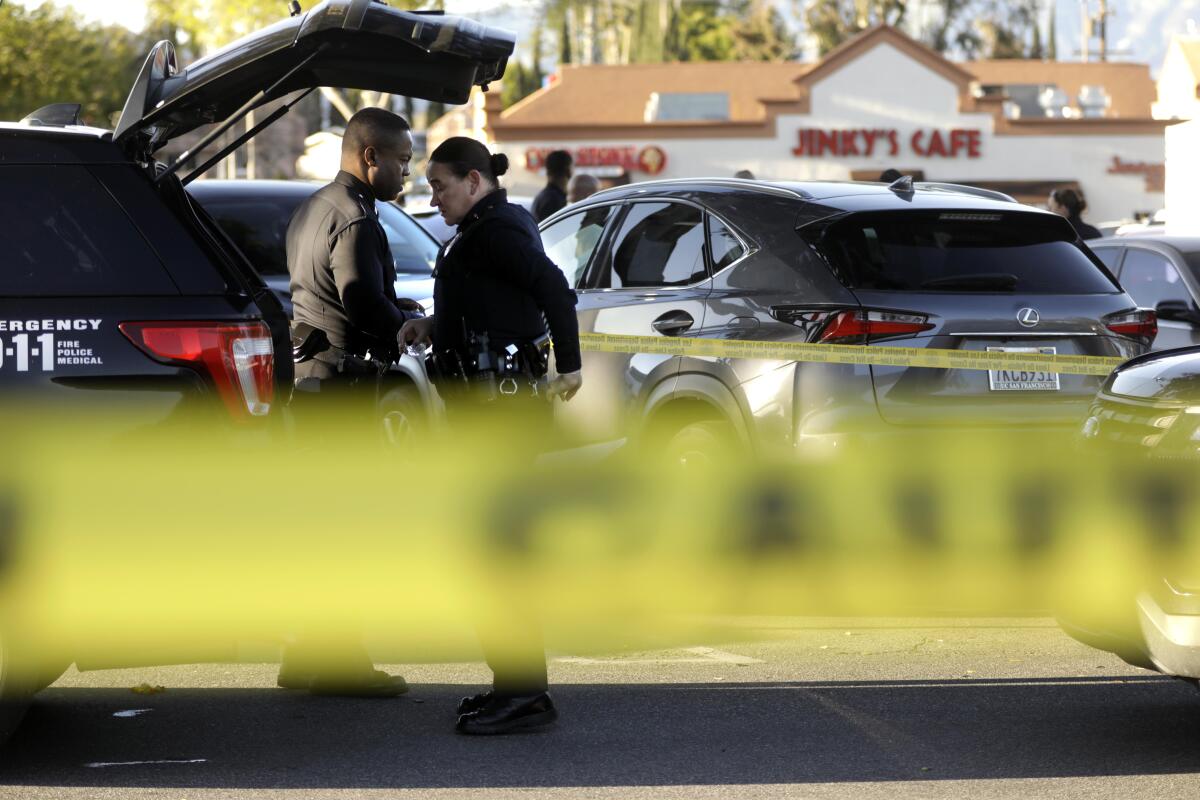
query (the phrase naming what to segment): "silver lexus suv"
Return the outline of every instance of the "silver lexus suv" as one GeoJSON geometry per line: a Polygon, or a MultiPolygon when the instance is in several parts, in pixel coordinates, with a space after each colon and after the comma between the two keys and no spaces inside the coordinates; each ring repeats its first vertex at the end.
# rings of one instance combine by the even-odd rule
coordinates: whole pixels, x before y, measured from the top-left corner
{"type": "MultiPolygon", "coordinates": [[[[1156,332],[1155,312],[1139,308],[1062,218],[990,192],[939,184],[794,183],[699,179],[640,183],[607,190],[562,210],[541,225],[544,247],[578,291],[581,333],[857,344],[977,351],[1015,351],[1129,358],[1147,350],[1156,332]]],[[[584,439],[615,441],[643,429],[667,430],[668,441],[690,443],[724,432],[757,450],[817,448],[906,430],[962,425],[1066,431],[1076,429],[1101,381],[1099,377],[1000,370],[986,371],[592,352],[584,354],[585,386],[578,397],[558,412],[584,439]]]]}

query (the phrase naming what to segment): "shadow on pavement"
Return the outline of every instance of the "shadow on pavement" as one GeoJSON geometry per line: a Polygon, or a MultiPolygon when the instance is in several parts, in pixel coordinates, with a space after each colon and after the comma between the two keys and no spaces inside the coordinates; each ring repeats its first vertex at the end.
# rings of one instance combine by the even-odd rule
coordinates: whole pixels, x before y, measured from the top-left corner
{"type": "Polygon", "coordinates": [[[378,788],[708,785],[1167,774],[1200,771],[1200,696],[1182,682],[1151,676],[1121,679],[1106,678],[733,684],[565,685],[554,688],[563,720],[552,732],[473,740],[452,733],[453,707],[464,687],[418,684],[408,696],[390,701],[319,698],[276,690],[174,690],[146,697],[115,689],[50,689],[38,697],[22,728],[0,754],[0,784],[46,786],[267,788],[316,787],[378,788]],[[94,767],[88,764],[161,760],[187,762],[94,767]],[[152,708],[139,716],[114,717],[115,711],[152,708]]]}

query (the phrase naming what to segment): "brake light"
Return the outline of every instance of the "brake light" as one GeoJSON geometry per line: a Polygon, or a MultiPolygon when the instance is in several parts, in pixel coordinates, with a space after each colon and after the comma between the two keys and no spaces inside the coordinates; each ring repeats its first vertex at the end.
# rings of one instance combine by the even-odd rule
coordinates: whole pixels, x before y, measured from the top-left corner
{"type": "Polygon", "coordinates": [[[118,326],[122,333],[147,354],[159,361],[192,367],[204,372],[214,383],[219,395],[234,418],[240,420],[267,415],[274,397],[274,363],[273,344],[268,326],[261,322],[238,323],[216,322],[174,322],[124,322],[118,326]]]}
{"type": "Polygon", "coordinates": [[[1117,335],[1143,340],[1148,345],[1153,342],[1158,330],[1156,311],[1149,309],[1138,309],[1131,312],[1123,312],[1105,317],[1103,321],[1106,328],[1117,335]]]}
{"type": "Polygon", "coordinates": [[[875,338],[919,333],[934,328],[926,316],[875,310],[849,310],[836,313],[820,334],[819,341],[823,343],[845,343],[853,341],[869,341],[875,338]]]}

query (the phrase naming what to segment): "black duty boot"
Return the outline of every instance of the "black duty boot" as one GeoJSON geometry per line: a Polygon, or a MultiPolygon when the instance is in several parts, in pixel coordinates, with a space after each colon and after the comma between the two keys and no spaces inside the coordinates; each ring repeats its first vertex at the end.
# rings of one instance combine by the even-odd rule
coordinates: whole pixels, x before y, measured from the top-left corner
{"type": "Polygon", "coordinates": [[[408,692],[408,685],[402,676],[389,674],[380,670],[373,669],[356,674],[315,675],[307,688],[311,694],[317,695],[351,697],[384,698],[394,697],[408,692]]]}
{"type": "Polygon", "coordinates": [[[456,732],[471,735],[492,735],[543,727],[554,723],[557,718],[557,712],[548,692],[541,692],[536,694],[512,696],[493,696],[483,707],[460,716],[456,726],[456,732]]]}
{"type": "Polygon", "coordinates": [[[489,704],[494,696],[494,692],[490,690],[469,697],[465,697],[461,699],[457,707],[457,714],[460,715],[468,714],[480,710],[489,704]]]}

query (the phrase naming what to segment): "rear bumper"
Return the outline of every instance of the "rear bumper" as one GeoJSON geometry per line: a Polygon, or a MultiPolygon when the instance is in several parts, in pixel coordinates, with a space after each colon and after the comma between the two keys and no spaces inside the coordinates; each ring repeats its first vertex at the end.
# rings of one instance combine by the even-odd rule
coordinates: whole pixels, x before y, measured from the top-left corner
{"type": "Polygon", "coordinates": [[[1167,675],[1195,679],[1200,678],[1200,613],[1185,613],[1169,610],[1150,592],[1142,591],[1133,601],[1130,617],[1125,620],[1109,620],[1104,623],[1088,622],[1072,619],[1059,619],[1060,627],[1073,638],[1091,647],[1115,654],[1132,665],[1157,671],[1167,675]]]}
{"type": "Polygon", "coordinates": [[[1137,619],[1145,651],[1154,668],[1165,674],[1191,678],[1200,678],[1200,614],[1169,613],[1149,592],[1143,592],[1136,599],[1137,619]]]}

